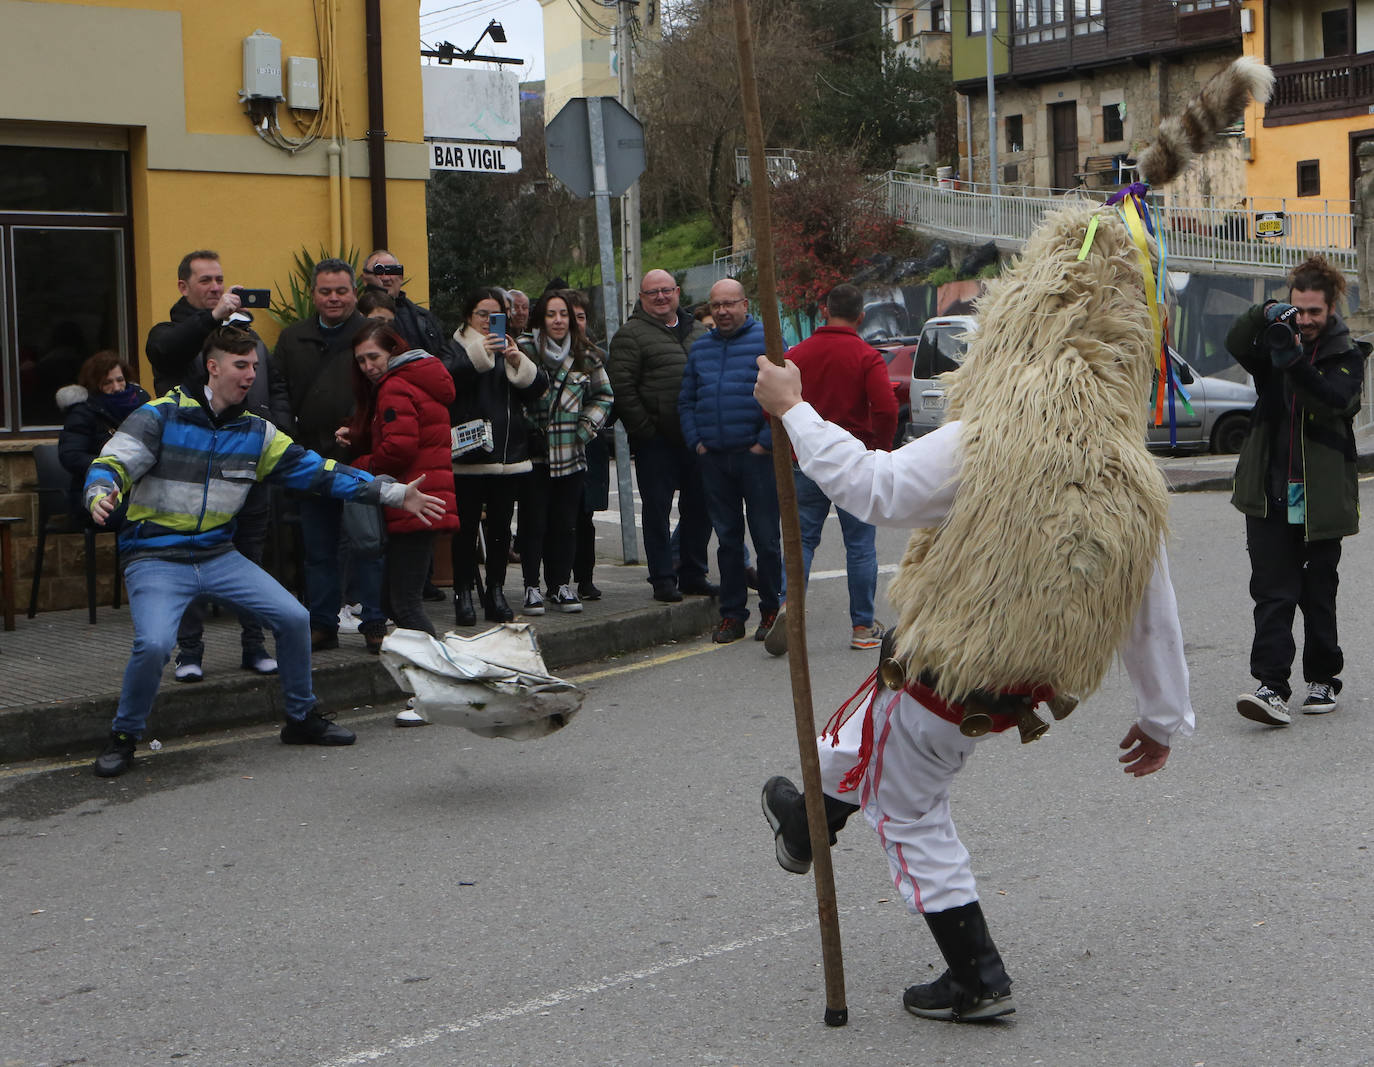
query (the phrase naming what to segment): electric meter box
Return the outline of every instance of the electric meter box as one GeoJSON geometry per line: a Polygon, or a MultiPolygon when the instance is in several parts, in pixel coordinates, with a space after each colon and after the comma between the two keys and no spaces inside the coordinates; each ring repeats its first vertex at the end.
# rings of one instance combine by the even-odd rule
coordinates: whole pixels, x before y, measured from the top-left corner
{"type": "Polygon", "coordinates": [[[243,100],[260,99],[278,101],[283,100],[282,63],[282,45],[279,39],[258,29],[243,40],[243,71],[244,85],[240,95],[243,100]]]}
{"type": "Polygon", "coordinates": [[[287,59],[287,77],[286,90],[288,107],[294,109],[318,111],[320,107],[319,62],[314,58],[292,56],[287,59]]]}

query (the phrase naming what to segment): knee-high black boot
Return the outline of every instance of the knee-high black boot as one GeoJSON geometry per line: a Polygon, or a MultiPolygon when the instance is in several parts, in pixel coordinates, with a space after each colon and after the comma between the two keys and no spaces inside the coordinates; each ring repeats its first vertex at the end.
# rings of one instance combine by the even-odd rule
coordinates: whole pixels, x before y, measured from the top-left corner
{"type": "Polygon", "coordinates": [[[1011,995],[1011,981],[988,930],[978,901],[951,909],[925,914],[926,921],[949,968],[933,982],[910,987],[904,992],[903,1003],[908,1011],[923,1017],[965,1022],[989,1020],[1016,1011],[1011,995]]]}
{"type": "MultiPolygon", "coordinates": [[[[763,812],[774,832],[776,857],[781,867],[792,873],[806,874],[812,865],[812,852],[804,797],[789,779],[776,775],[764,784],[762,796],[763,812]]],[[[838,833],[858,806],[838,799],[826,794],[824,800],[829,839],[832,846],[836,843],[838,833]]]]}

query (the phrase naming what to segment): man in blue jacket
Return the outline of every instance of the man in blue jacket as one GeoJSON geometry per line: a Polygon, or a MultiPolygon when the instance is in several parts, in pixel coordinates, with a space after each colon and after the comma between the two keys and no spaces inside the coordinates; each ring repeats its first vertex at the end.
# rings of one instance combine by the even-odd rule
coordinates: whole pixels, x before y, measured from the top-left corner
{"type": "Polygon", "coordinates": [[[746,520],[757,558],[760,624],[753,636],[763,642],[776,621],[783,587],[779,512],[773,467],[769,418],[754,398],[758,356],[765,353],[764,327],[750,316],[744,289],[735,279],[723,279],[710,289],[709,305],[716,327],[692,345],[684,372],[678,406],[684,443],[698,454],[709,516],[718,541],[721,622],[712,639],[721,644],[744,638],[748,611],[744,539],[746,520]]]}

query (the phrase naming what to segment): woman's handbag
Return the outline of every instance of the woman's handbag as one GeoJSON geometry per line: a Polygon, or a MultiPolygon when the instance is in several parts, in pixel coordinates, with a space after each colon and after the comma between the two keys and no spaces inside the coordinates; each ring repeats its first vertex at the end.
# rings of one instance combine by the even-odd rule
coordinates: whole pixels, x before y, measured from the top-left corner
{"type": "Polygon", "coordinates": [[[344,501],[342,508],[342,527],[343,535],[351,551],[360,557],[370,559],[378,558],[383,554],[386,542],[385,527],[380,506],[354,501],[344,501]]]}

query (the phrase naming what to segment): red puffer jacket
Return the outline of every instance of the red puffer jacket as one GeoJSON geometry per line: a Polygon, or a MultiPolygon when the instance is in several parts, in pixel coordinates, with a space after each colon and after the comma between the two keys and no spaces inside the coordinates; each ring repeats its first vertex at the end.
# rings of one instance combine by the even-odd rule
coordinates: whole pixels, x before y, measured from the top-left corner
{"type": "Polygon", "coordinates": [[[403,509],[384,508],[388,531],[399,533],[424,531],[445,532],[458,529],[452,465],[448,407],[456,397],[452,376],[438,359],[423,351],[413,350],[393,359],[386,374],[378,381],[368,452],[350,461],[355,466],[372,473],[390,475],[405,484],[424,474],[421,490],[444,500],[445,516],[430,527],[403,509]]]}

